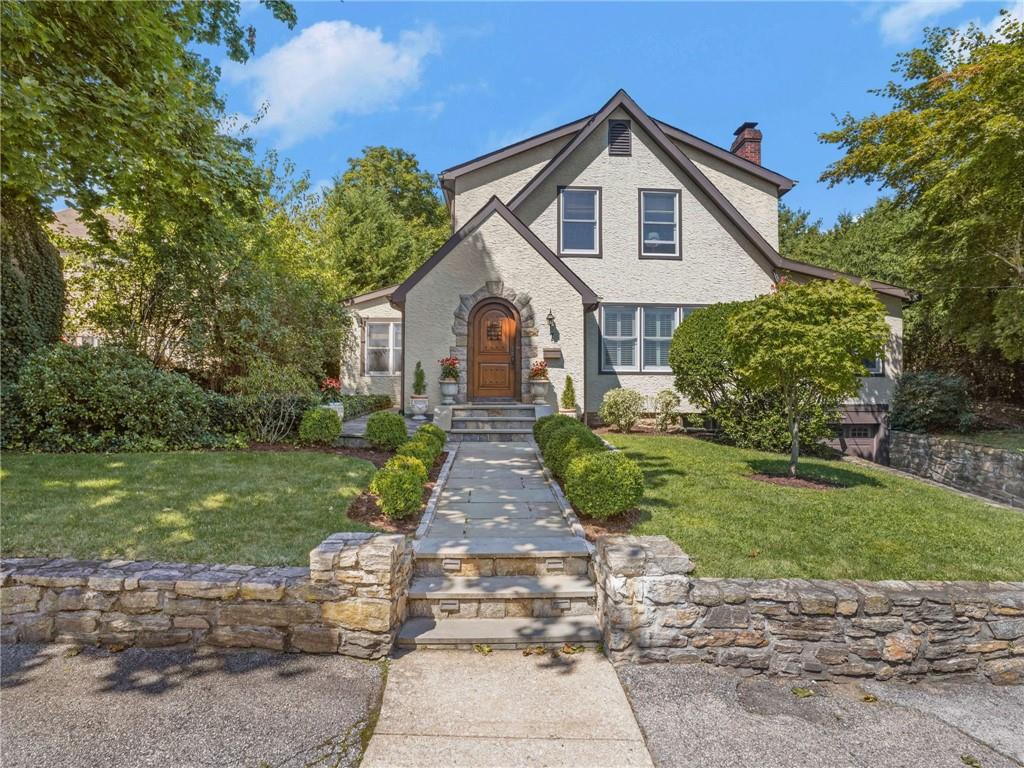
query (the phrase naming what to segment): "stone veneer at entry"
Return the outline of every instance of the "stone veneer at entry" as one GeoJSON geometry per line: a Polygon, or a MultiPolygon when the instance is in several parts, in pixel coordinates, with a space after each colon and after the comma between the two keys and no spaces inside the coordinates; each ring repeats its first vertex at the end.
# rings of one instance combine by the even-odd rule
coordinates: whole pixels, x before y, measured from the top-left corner
{"type": "Polygon", "coordinates": [[[389,653],[404,611],[412,554],[404,536],[366,533],[341,533],[330,536],[310,553],[310,568],[116,561],[17,558],[0,560],[0,639],[4,643],[50,641],[112,646],[213,646],[316,653],[336,653],[363,658],[379,658],[389,653]]]}
{"type": "Polygon", "coordinates": [[[689,575],[694,567],[687,555],[666,537],[609,536],[599,539],[595,564],[598,590],[598,610],[607,651],[613,660],[701,662],[759,672],[807,676],[820,679],[847,678],[905,679],[959,673],[981,676],[997,684],[1024,683],[1024,582],[882,582],[781,579],[770,580],[694,578],[689,575]]]}

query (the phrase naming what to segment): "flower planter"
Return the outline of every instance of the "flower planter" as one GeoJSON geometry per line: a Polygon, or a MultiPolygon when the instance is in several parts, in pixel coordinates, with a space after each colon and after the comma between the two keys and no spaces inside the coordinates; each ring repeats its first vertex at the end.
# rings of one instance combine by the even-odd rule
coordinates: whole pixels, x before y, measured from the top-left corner
{"type": "Polygon", "coordinates": [[[428,409],[429,400],[426,396],[413,395],[410,399],[411,403],[412,419],[419,421],[425,420],[425,415],[428,409]]]}
{"type": "Polygon", "coordinates": [[[451,405],[455,404],[455,397],[458,393],[458,380],[452,379],[449,380],[443,379],[439,382],[442,396],[441,405],[451,405]]]}
{"type": "Polygon", "coordinates": [[[550,384],[549,380],[545,379],[530,379],[530,388],[533,399],[533,404],[542,405],[547,403],[547,395],[550,384]]]}
{"type": "Polygon", "coordinates": [[[340,421],[344,421],[344,406],[343,402],[337,401],[333,401],[325,404],[323,406],[336,412],[338,416],[340,421]]]}
{"type": "Polygon", "coordinates": [[[558,414],[572,418],[577,418],[577,411],[575,407],[571,409],[559,408],[558,414]]]}

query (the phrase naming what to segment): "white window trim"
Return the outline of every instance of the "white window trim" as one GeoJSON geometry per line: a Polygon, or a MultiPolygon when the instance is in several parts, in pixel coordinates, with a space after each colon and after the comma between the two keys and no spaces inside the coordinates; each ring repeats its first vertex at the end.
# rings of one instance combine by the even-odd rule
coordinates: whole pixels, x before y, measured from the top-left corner
{"type": "Polygon", "coordinates": [[[641,340],[641,329],[638,323],[640,317],[639,306],[626,304],[612,304],[610,305],[602,305],[599,331],[600,337],[600,353],[599,370],[610,373],[619,372],[640,372],[641,340]],[[605,331],[605,313],[608,308],[615,309],[632,309],[634,313],[634,333],[632,337],[620,336],[606,336],[605,331]],[[631,338],[637,347],[634,352],[635,366],[606,366],[605,344],[607,340],[616,341],[624,341],[631,338]]]}
{"type": "MultiPolygon", "coordinates": [[[[639,224],[640,246],[640,256],[647,258],[680,258],[680,193],[676,190],[640,189],[640,220],[639,224]],[[661,253],[647,252],[645,248],[646,241],[644,234],[645,227],[646,199],[647,194],[673,194],[674,202],[672,210],[674,221],[674,248],[672,253],[661,253]]],[[[663,222],[650,222],[654,224],[663,222]]]]}
{"type": "MultiPolygon", "coordinates": [[[[599,336],[599,353],[598,374],[635,373],[657,375],[671,374],[671,366],[649,366],[643,359],[644,351],[643,346],[644,336],[643,314],[646,309],[674,309],[673,334],[683,320],[686,310],[696,310],[709,305],[687,304],[683,305],[661,304],[648,305],[624,303],[601,304],[598,332],[599,336]],[[634,326],[636,330],[634,340],[637,345],[635,357],[637,364],[631,367],[617,366],[608,367],[605,363],[605,340],[623,340],[631,337],[605,336],[605,311],[608,307],[615,309],[632,308],[634,312],[634,326]]],[[[665,337],[648,337],[661,339],[665,337]]],[[[671,344],[671,336],[667,337],[671,344]]]]}
{"type": "Polygon", "coordinates": [[[868,372],[865,377],[883,377],[885,374],[885,365],[883,357],[878,357],[873,361],[874,365],[866,366],[868,372]]]}
{"type": "Polygon", "coordinates": [[[642,307],[641,318],[642,323],[640,327],[641,355],[641,370],[656,373],[660,373],[671,372],[671,366],[664,366],[648,365],[647,361],[645,357],[646,351],[644,342],[648,339],[653,339],[661,341],[667,340],[671,345],[672,335],[679,324],[682,311],[680,307],[671,305],[651,305],[642,307]],[[646,334],[646,314],[648,310],[673,310],[673,320],[672,331],[668,337],[648,337],[646,334]]]}
{"type": "MultiPolygon", "coordinates": [[[[371,377],[392,377],[401,375],[402,369],[396,366],[396,354],[400,352],[400,346],[396,344],[396,328],[400,328],[402,322],[393,320],[379,320],[367,319],[363,326],[363,375],[371,377]],[[368,367],[369,351],[371,347],[369,343],[369,327],[371,325],[388,325],[388,371],[370,371],[368,367]]],[[[385,347],[372,347],[372,349],[385,349],[385,347]]]]}
{"type": "MultiPolygon", "coordinates": [[[[559,191],[559,220],[558,224],[559,230],[559,253],[569,255],[583,255],[594,256],[601,255],[601,190],[596,188],[576,187],[562,187],[559,191]],[[594,195],[594,249],[569,249],[564,246],[564,224],[566,220],[565,215],[566,209],[564,196],[566,192],[588,192],[594,195]]],[[[589,223],[591,220],[579,219],[573,219],[569,222],[580,223],[589,223]]]]}

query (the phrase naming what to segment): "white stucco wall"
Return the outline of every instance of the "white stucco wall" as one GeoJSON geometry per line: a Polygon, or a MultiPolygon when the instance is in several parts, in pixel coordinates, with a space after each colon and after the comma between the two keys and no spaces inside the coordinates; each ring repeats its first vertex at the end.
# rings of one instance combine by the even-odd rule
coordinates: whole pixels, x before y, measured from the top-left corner
{"type": "Polygon", "coordinates": [[[364,375],[363,342],[364,325],[368,321],[400,321],[402,316],[401,312],[392,307],[385,296],[371,300],[353,304],[350,308],[359,321],[352,326],[350,340],[342,354],[340,368],[340,380],[344,394],[383,394],[390,395],[397,406],[401,400],[401,375],[364,375]]]}
{"type": "Polygon", "coordinates": [[[499,215],[493,214],[473,233],[460,243],[419,282],[408,293],[405,304],[406,322],[406,391],[411,392],[412,370],[417,360],[422,361],[428,384],[428,396],[432,406],[440,403],[438,359],[448,355],[451,347],[460,345],[452,328],[461,295],[474,293],[489,281],[500,281],[512,291],[529,293],[537,330],[535,341],[538,353],[544,348],[560,348],[563,358],[551,368],[550,402],[554,405],[563,388],[566,373],[573,376],[579,400],[582,404],[583,368],[583,306],[580,294],[499,215]],[[545,319],[549,311],[555,316],[556,339],[545,319]]]}
{"type": "Polygon", "coordinates": [[[573,138],[568,136],[547,143],[458,177],[455,182],[455,196],[452,210],[453,230],[457,230],[494,196],[506,203],[540,171],[562,146],[573,138]]]}
{"type": "Polygon", "coordinates": [[[886,405],[891,402],[897,380],[903,369],[903,338],[902,303],[900,299],[894,297],[875,294],[886,307],[886,320],[890,327],[890,338],[885,351],[884,376],[865,377],[861,381],[861,391],[859,397],[846,402],[852,404],[863,404],[886,405]]]}

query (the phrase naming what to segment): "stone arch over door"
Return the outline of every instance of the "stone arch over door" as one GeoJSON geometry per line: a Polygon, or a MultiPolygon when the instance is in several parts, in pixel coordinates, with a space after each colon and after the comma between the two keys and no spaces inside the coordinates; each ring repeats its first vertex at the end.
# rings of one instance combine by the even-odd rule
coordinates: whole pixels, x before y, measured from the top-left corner
{"type": "Polygon", "coordinates": [[[471,294],[461,294],[459,306],[455,309],[452,330],[454,334],[454,345],[450,347],[449,353],[458,358],[462,363],[456,403],[468,403],[468,377],[469,317],[475,306],[482,300],[493,298],[504,299],[513,305],[519,314],[520,337],[519,361],[520,401],[529,403],[529,368],[531,363],[539,354],[536,343],[538,332],[530,295],[524,292],[518,292],[507,287],[499,280],[489,281],[471,294]]]}

